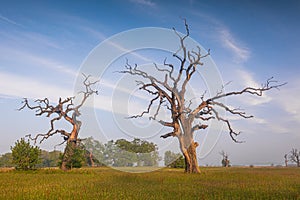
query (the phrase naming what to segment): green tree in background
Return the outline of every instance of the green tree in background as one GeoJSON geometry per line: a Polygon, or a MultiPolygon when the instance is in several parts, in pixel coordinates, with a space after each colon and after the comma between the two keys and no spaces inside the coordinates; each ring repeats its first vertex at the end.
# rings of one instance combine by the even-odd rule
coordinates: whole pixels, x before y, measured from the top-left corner
{"type": "Polygon", "coordinates": [[[170,151],[166,151],[165,153],[164,162],[165,166],[173,168],[185,168],[185,161],[183,156],[179,153],[175,153],[170,151]]]}
{"type": "Polygon", "coordinates": [[[73,168],[80,168],[85,165],[86,161],[86,157],[85,155],[86,153],[84,147],[81,145],[76,145],[76,146],[70,144],[66,144],[71,146],[69,147],[65,148],[71,151],[66,154],[68,154],[67,158],[65,152],[63,155],[61,152],[60,157],[59,166],[62,167],[62,164],[64,164],[64,168],[69,170],[73,168]],[[64,163],[62,162],[66,162],[64,163]]]}
{"type": "Polygon", "coordinates": [[[88,137],[82,141],[82,143],[86,151],[86,162],[88,166],[103,166],[105,162],[104,161],[104,157],[105,147],[103,144],[96,140],[92,137],[88,137]]]}
{"type": "Polygon", "coordinates": [[[223,167],[230,167],[231,165],[230,166],[230,161],[228,157],[230,156],[225,152],[223,151],[219,153],[222,155],[222,159],[221,163],[223,167]]]}
{"type": "Polygon", "coordinates": [[[39,157],[41,153],[41,151],[39,147],[30,145],[29,141],[25,141],[24,137],[23,139],[22,137],[21,140],[17,140],[14,147],[11,147],[12,155],[13,160],[11,161],[17,166],[15,166],[17,170],[30,170],[35,168],[40,161],[39,157]]]}
{"type": "Polygon", "coordinates": [[[0,167],[14,167],[14,164],[12,162],[12,153],[6,153],[0,156],[0,167]]]}
{"type": "Polygon", "coordinates": [[[42,150],[41,153],[41,163],[37,166],[42,167],[55,167],[59,166],[58,163],[59,163],[60,155],[62,152],[54,150],[49,152],[45,150],[42,150]]]}
{"type": "Polygon", "coordinates": [[[146,141],[135,138],[132,142],[128,141],[124,139],[120,139],[115,142],[116,146],[120,149],[118,153],[120,158],[120,155],[125,155],[121,158],[126,158],[130,160],[132,164],[128,164],[124,166],[133,166],[136,162],[137,166],[157,166],[158,164],[159,158],[157,145],[151,142],[146,141]]]}

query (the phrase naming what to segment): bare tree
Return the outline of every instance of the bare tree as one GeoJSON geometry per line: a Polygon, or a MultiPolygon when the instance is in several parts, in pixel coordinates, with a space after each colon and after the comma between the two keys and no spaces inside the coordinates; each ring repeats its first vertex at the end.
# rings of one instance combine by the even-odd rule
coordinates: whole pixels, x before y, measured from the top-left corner
{"type": "Polygon", "coordinates": [[[288,167],[288,160],[289,162],[288,158],[288,154],[285,154],[284,156],[285,162],[285,166],[288,167]]]}
{"type": "Polygon", "coordinates": [[[293,162],[297,164],[297,167],[300,167],[300,151],[298,151],[298,150],[293,148],[291,152],[290,153],[290,157],[289,157],[291,162],[293,162]]]}
{"type": "Polygon", "coordinates": [[[205,129],[209,126],[205,122],[214,119],[224,122],[227,126],[229,134],[233,141],[239,142],[235,137],[240,134],[233,129],[228,119],[218,113],[217,108],[223,109],[231,114],[244,118],[249,118],[254,117],[247,115],[241,110],[232,108],[220,102],[219,100],[226,97],[247,94],[262,96],[263,92],[274,88],[278,88],[285,84],[276,84],[272,78],[268,79],[266,83],[259,88],[247,87],[239,91],[226,93],[222,91],[217,93],[216,95],[207,99],[202,94],[202,102],[193,107],[192,102],[186,99],[187,85],[195,73],[198,68],[205,64],[201,61],[210,55],[210,51],[203,54],[197,45],[197,50],[188,50],[185,44],[185,40],[189,37],[189,27],[184,19],[185,25],[186,33],[183,37],[174,28],[174,33],[178,36],[180,44],[178,51],[173,54],[173,57],[179,61],[179,66],[177,67],[173,64],[167,62],[167,59],[164,60],[164,67],[158,67],[154,62],[154,69],[165,76],[163,80],[157,78],[153,75],[148,73],[143,70],[136,64],[133,66],[126,62],[125,70],[119,72],[129,74],[140,78],[144,81],[137,81],[140,90],[144,90],[149,94],[154,96],[150,101],[146,110],[140,114],[130,118],[135,118],[142,117],[146,114],[150,115],[150,110],[154,110],[154,115],[151,115],[150,119],[158,121],[163,126],[171,128],[172,131],[161,136],[162,138],[175,137],[178,139],[181,151],[184,155],[186,166],[185,171],[189,173],[200,173],[197,160],[196,151],[198,143],[194,141],[194,134],[199,130],[205,129]],[[160,109],[166,109],[170,114],[170,121],[166,121],[157,119],[160,109]],[[153,105],[158,105],[155,110],[153,105]]]}
{"type": "Polygon", "coordinates": [[[31,134],[27,135],[28,137],[36,143],[38,140],[41,144],[45,140],[54,135],[58,134],[62,135],[64,140],[61,144],[66,142],[67,144],[64,151],[61,168],[64,170],[68,169],[67,165],[66,165],[73,155],[73,151],[81,140],[78,136],[82,123],[82,122],[77,119],[81,115],[80,110],[86,101],[90,96],[94,94],[98,94],[98,91],[91,88],[99,81],[90,81],[90,77],[83,74],[84,78],[83,84],[84,86],[84,90],[78,93],[78,98],[81,97],[81,99],[78,104],[79,105],[74,105],[73,100],[74,102],[75,97],[69,97],[65,99],[59,98],[58,104],[52,105],[48,98],[40,99],[36,99],[34,102],[34,106],[30,104],[28,99],[24,98],[22,107],[18,109],[19,111],[25,109],[23,108],[28,108],[36,112],[35,116],[40,116],[44,115],[49,118],[51,118],[50,123],[50,128],[47,133],[42,133],[36,134],[33,138],[31,134]],[[72,126],[72,130],[69,132],[63,129],[58,129],[55,127],[55,123],[62,120],[65,120],[72,126]]]}
{"type": "Polygon", "coordinates": [[[222,155],[222,161],[221,162],[223,167],[229,167],[230,165],[230,160],[228,159],[229,155],[225,152],[223,151],[219,153],[221,154],[219,155],[222,155]]]}

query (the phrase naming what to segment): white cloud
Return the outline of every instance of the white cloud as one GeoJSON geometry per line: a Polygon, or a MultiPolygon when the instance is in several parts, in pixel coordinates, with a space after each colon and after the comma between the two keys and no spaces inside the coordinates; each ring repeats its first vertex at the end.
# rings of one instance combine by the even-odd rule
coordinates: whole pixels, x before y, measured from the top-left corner
{"type": "Polygon", "coordinates": [[[17,61],[19,61],[25,63],[29,66],[31,65],[34,66],[44,67],[63,73],[73,76],[77,76],[77,71],[74,70],[70,67],[63,63],[41,56],[27,52],[10,48],[0,47],[0,51],[2,55],[4,55],[8,58],[13,58],[17,61]]]}
{"type": "Polygon", "coordinates": [[[143,56],[140,54],[132,51],[126,48],[121,45],[111,41],[108,41],[109,45],[110,45],[125,53],[130,53],[132,55],[136,56],[136,57],[148,62],[152,61],[150,60],[152,59],[146,58],[148,57],[143,56]]]}
{"type": "Polygon", "coordinates": [[[142,113],[146,108],[141,104],[136,102],[134,105],[130,105],[128,101],[128,99],[120,99],[110,97],[112,96],[106,95],[98,95],[100,96],[95,96],[94,106],[97,110],[98,109],[114,113],[115,114],[120,114],[126,116],[130,116],[142,113]]]}
{"type": "MultiPolygon", "coordinates": [[[[0,97],[5,99],[12,98],[20,98],[20,99],[25,97],[29,99],[45,98],[46,97],[52,102],[56,102],[59,97],[66,98],[74,95],[74,92],[72,88],[65,88],[58,85],[50,85],[34,79],[30,77],[25,77],[9,73],[0,72],[0,97]]],[[[95,97],[94,105],[96,109],[99,109],[111,112],[113,111],[112,106],[112,98],[109,96],[100,95],[95,97]]],[[[117,105],[122,106],[126,106],[125,104],[126,102],[121,99],[115,99],[117,105]]],[[[88,102],[86,106],[93,106],[88,104],[91,102],[88,102]]],[[[123,112],[121,114],[129,114],[123,112]]]]}
{"type": "Polygon", "coordinates": [[[234,54],[235,60],[237,62],[244,62],[248,60],[250,56],[250,50],[246,47],[245,47],[239,42],[238,42],[236,38],[234,38],[230,31],[226,28],[223,27],[219,29],[219,36],[223,46],[228,49],[234,54]]]}
{"type": "MultiPolygon", "coordinates": [[[[26,77],[9,73],[0,72],[0,98],[4,99],[15,98],[20,98],[20,99],[25,97],[31,99],[43,98],[47,97],[52,102],[56,102],[59,97],[65,98],[67,97],[74,96],[74,91],[72,87],[68,88],[57,85],[52,84],[50,85],[40,81],[38,81],[31,77],[26,77]]],[[[122,87],[115,87],[115,85],[104,79],[102,79],[99,87],[103,87],[110,91],[117,90],[117,92],[125,93],[124,98],[113,98],[113,95],[110,94],[106,95],[101,94],[101,90],[99,96],[95,96],[94,101],[94,105],[90,104],[92,102],[87,102],[86,106],[94,106],[94,108],[127,116],[135,114],[140,114],[146,107],[139,102],[140,101],[148,101],[147,96],[134,92],[126,88],[122,87]],[[135,102],[134,106],[128,106],[130,102],[130,98],[134,96],[140,100],[138,102],[135,102]],[[119,107],[117,108],[113,108],[113,105],[119,107]]]]}
{"type": "Polygon", "coordinates": [[[41,44],[42,46],[46,46],[57,49],[63,49],[62,45],[55,42],[55,40],[47,36],[34,32],[21,32],[16,35],[7,36],[16,41],[18,41],[21,43],[25,41],[32,44],[41,44]]]}
{"type": "MultiPolygon", "coordinates": [[[[221,44],[233,54],[234,60],[237,63],[241,63],[246,61],[250,58],[251,52],[249,48],[248,48],[240,41],[235,37],[231,30],[218,19],[208,14],[201,12],[196,11],[194,10],[189,11],[194,15],[203,19],[208,22],[208,23],[213,25],[206,28],[207,30],[206,31],[212,32],[213,36],[217,38],[217,40],[221,42],[221,44]]],[[[203,27],[203,25],[200,26],[203,27]]]]}
{"type": "Polygon", "coordinates": [[[36,65],[38,65],[49,68],[50,69],[73,76],[77,76],[77,71],[74,70],[64,64],[54,60],[40,56],[35,55],[23,52],[17,52],[19,55],[20,56],[24,57],[29,63],[33,63],[36,65]]]}
{"type": "Polygon", "coordinates": [[[13,74],[8,73],[0,72],[0,94],[2,97],[9,98],[13,97],[16,98],[23,98],[25,97],[34,99],[37,98],[42,98],[47,97],[53,101],[56,101],[59,97],[63,97],[72,96],[73,93],[71,89],[63,88],[61,86],[55,85],[48,85],[44,83],[37,81],[30,77],[25,77],[13,74]]]}
{"type": "Polygon", "coordinates": [[[293,120],[295,120],[300,123],[300,105],[299,101],[300,97],[300,88],[299,90],[300,85],[300,81],[299,79],[296,79],[292,80],[286,85],[281,88],[280,87],[279,95],[275,99],[276,103],[288,113],[291,115],[287,117],[289,117],[291,116],[293,120]]]}
{"type": "Polygon", "coordinates": [[[105,35],[105,34],[94,29],[90,27],[86,26],[80,26],[81,29],[87,33],[98,39],[103,40],[104,40],[108,37],[106,36],[105,35]]]}
{"type": "MultiPolygon", "coordinates": [[[[254,75],[248,71],[244,70],[236,70],[236,78],[235,82],[241,83],[240,84],[243,88],[240,88],[238,89],[240,90],[244,88],[246,87],[252,87],[257,88],[261,87],[261,83],[260,85],[254,78],[254,75]]],[[[262,96],[250,95],[245,94],[243,97],[236,99],[240,99],[245,105],[249,105],[254,106],[270,102],[273,99],[265,93],[264,92],[262,96]]]]}
{"type": "MultiPolygon", "coordinates": [[[[134,88],[132,88],[132,86],[121,84],[115,84],[112,82],[106,79],[102,78],[100,81],[100,87],[106,87],[109,91],[118,92],[122,92],[132,97],[135,97],[141,100],[149,100],[149,97],[148,97],[146,92],[143,91],[139,92],[137,92],[141,90],[138,90],[138,86],[134,85],[134,88]]],[[[131,78],[126,79],[127,80],[131,78]]]]}
{"type": "Polygon", "coordinates": [[[130,0],[130,2],[141,5],[146,6],[152,7],[156,6],[156,4],[150,0],[130,0]]]}
{"type": "Polygon", "coordinates": [[[259,84],[255,81],[253,76],[254,76],[253,74],[248,71],[244,70],[242,70],[238,69],[237,71],[236,69],[238,77],[242,80],[244,81],[242,82],[241,82],[243,86],[248,87],[260,87],[260,84],[259,84]]]}
{"type": "Polygon", "coordinates": [[[13,25],[20,26],[20,27],[24,27],[24,26],[16,22],[15,21],[8,18],[0,14],[0,20],[4,21],[13,25]]]}

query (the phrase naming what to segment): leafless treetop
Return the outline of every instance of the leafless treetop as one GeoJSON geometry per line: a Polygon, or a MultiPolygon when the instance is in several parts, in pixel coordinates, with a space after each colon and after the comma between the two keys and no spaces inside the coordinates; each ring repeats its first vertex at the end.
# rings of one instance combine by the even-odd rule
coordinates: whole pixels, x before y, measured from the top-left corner
{"type": "Polygon", "coordinates": [[[29,133],[28,137],[35,142],[39,141],[41,143],[46,139],[56,134],[60,134],[65,137],[66,140],[71,137],[72,132],[68,132],[62,129],[55,129],[55,122],[59,121],[59,120],[63,119],[70,123],[73,127],[73,132],[75,126],[78,134],[81,124],[81,122],[77,120],[77,117],[80,116],[80,109],[84,104],[88,98],[93,94],[98,94],[98,91],[91,88],[99,81],[90,81],[91,76],[87,76],[83,73],[84,79],[83,83],[84,87],[84,90],[79,92],[78,98],[82,95],[81,100],[78,105],[74,105],[73,101],[76,97],[69,97],[64,99],[60,98],[59,99],[57,104],[52,104],[48,98],[34,100],[33,106],[26,97],[22,102],[22,106],[17,110],[21,111],[25,108],[28,108],[36,112],[36,116],[40,116],[44,115],[49,118],[51,118],[50,123],[50,128],[47,133],[39,133],[33,137],[29,133]]]}

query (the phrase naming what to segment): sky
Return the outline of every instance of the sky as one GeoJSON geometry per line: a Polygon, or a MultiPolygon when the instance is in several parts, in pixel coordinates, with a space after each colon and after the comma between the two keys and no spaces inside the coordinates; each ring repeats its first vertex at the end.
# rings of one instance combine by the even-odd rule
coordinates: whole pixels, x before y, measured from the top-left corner
{"type": "MultiPolygon", "coordinates": [[[[256,117],[248,120],[228,116],[236,130],[242,131],[239,139],[246,142],[240,144],[234,143],[230,138],[226,128],[199,133],[196,138],[201,143],[198,157],[200,165],[220,165],[221,157],[219,153],[223,150],[228,153],[232,164],[237,165],[281,165],[284,161],[283,156],[293,148],[300,148],[300,105],[298,100],[300,96],[299,64],[300,48],[300,5],[299,1],[198,1],[194,0],[184,1],[131,0],[91,1],[11,1],[0,0],[0,15],[0,132],[1,136],[0,154],[8,152],[15,141],[29,133],[38,133],[48,131],[49,125],[46,117],[36,117],[31,110],[16,111],[24,97],[31,99],[47,97],[54,103],[60,97],[72,96],[86,64],[94,53],[104,48],[102,44],[107,44],[121,52],[119,57],[106,66],[100,65],[110,56],[106,48],[97,58],[98,65],[93,68],[97,73],[102,72],[99,85],[99,95],[94,99],[94,108],[87,107],[86,112],[96,116],[94,120],[89,120],[89,115],[82,112],[84,125],[80,134],[82,138],[92,136],[104,143],[111,139],[124,138],[131,139],[135,137],[152,140],[158,144],[160,149],[166,150],[170,148],[175,151],[177,144],[175,139],[161,140],[158,133],[165,130],[160,126],[144,120],[124,120],[128,114],[135,114],[145,107],[146,95],[135,90],[134,80],[114,72],[123,69],[127,58],[131,64],[137,63],[146,65],[154,61],[162,63],[164,58],[170,56],[166,51],[143,49],[127,55],[121,54],[127,51],[117,39],[129,33],[135,34],[131,39],[124,41],[124,45],[146,40],[152,37],[153,43],[163,43],[170,39],[150,34],[137,34],[136,30],[151,30],[142,28],[151,27],[169,31],[174,27],[180,32],[185,33],[185,28],[182,18],[186,18],[189,25],[191,38],[196,41],[205,49],[211,49],[211,58],[224,83],[231,81],[225,91],[238,90],[248,86],[259,86],[272,76],[281,83],[289,82],[279,90],[268,91],[261,97],[253,97],[248,95],[225,99],[229,105],[243,108],[248,113],[256,117]],[[152,127],[156,132],[150,133],[147,128],[152,127]],[[94,128],[91,121],[96,122],[98,128],[94,128]],[[201,147],[208,143],[207,150],[201,147]],[[122,113],[118,107],[126,108],[122,113]]],[[[54,145],[61,142],[61,137],[54,137],[40,146],[51,151],[54,145]]],[[[199,89],[203,82],[200,75],[191,84],[192,91],[199,89]]],[[[196,96],[203,94],[203,90],[196,92],[196,96]]]]}

